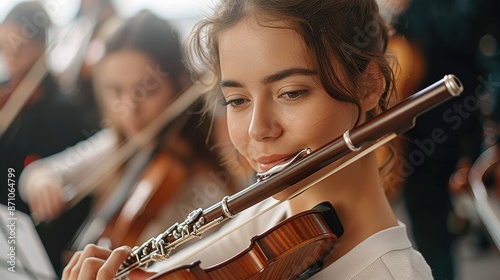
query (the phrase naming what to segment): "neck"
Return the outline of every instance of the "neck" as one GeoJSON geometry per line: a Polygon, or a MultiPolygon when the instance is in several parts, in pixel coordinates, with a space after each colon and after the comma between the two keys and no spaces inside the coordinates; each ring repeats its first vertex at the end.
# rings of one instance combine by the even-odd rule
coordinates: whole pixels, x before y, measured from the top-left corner
{"type": "Polygon", "coordinates": [[[338,240],[335,248],[332,254],[327,261],[332,262],[339,258],[368,237],[384,229],[396,226],[397,222],[380,182],[376,158],[374,153],[370,153],[322,181],[300,195],[290,200],[292,215],[311,209],[318,204],[328,200],[334,207],[344,227],[344,233],[338,240]]]}

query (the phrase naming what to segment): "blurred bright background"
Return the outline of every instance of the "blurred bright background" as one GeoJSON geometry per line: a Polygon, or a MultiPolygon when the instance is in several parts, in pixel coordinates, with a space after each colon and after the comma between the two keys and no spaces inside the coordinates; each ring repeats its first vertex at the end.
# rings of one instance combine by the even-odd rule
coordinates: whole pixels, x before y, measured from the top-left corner
{"type": "MultiPolygon", "coordinates": [[[[175,20],[182,20],[196,18],[201,16],[214,5],[215,0],[127,0],[112,0],[113,3],[119,15],[123,17],[127,17],[132,16],[142,9],[149,9],[154,12],[163,17],[175,20]]],[[[75,17],[80,6],[80,0],[40,0],[44,4],[52,19],[54,24],[58,26],[63,26],[71,22],[75,17]]],[[[2,21],[11,8],[18,3],[25,0],[2,0],[0,3],[0,21],[2,21]]]]}
{"type": "MultiPolygon", "coordinates": [[[[72,84],[75,77],[74,73],[67,74],[68,70],[78,57],[82,57],[83,47],[89,44],[88,37],[91,33],[87,28],[92,28],[81,21],[77,21],[78,13],[81,8],[82,0],[39,0],[45,7],[52,21],[53,26],[49,33],[49,45],[52,44],[53,48],[49,47],[48,52],[48,67],[51,72],[60,78],[63,88],[72,91],[72,84]],[[61,73],[72,76],[68,79],[64,77],[60,77],[61,73]]],[[[149,10],[161,17],[166,19],[177,29],[182,41],[189,34],[193,26],[199,19],[211,11],[217,0],[109,0],[113,5],[117,18],[124,19],[133,16],[142,10],[149,10]]],[[[17,4],[27,0],[0,0],[0,22],[2,22],[10,10],[17,4]]],[[[4,64],[3,59],[0,52],[0,83],[9,79],[9,75],[4,64]]],[[[90,6],[99,1],[93,0],[86,0],[85,2],[90,6]]]]}

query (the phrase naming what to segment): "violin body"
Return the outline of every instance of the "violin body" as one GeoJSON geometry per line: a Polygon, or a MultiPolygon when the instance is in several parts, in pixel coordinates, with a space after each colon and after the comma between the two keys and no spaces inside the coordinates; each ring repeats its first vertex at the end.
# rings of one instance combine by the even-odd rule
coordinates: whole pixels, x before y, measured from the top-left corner
{"type": "Polygon", "coordinates": [[[186,179],[188,175],[187,167],[173,156],[166,152],[160,151],[154,157],[146,167],[140,179],[135,185],[120,211],[115,215],[114,219],[107,224],[106,228],[97,243],[110,248],[115,248],[121,245],[126,245],[133,246],[137,241],[147,224],[158,216],[160,210],[165,204],[170,202],[186,179]]]}
{"type": "Polygon", "coordinates": [[[294,216],[282,222],[264,233],[253,238],[249,247],[234,257],[219,264],[205,269],[200,267],[200,260],[192,264],[178,267],[153,277],[154,280],[177,279],[210,280],[275,279],[295,279],[311,268],[313,274],[322,268],[322,259],[329,255],[337,239],[337,235],[333,233],[321,212],[317,210],[311,210],[294,216]]]}

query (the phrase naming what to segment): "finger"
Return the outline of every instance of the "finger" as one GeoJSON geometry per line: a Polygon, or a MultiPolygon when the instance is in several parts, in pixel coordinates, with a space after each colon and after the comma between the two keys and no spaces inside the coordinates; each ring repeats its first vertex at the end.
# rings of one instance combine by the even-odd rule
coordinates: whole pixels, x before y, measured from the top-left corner
{"type": "Polygon", "coordinates": [[[36,187],[35,187],[29,191],[28,196],[28,202],[32,215],[37,217],[38,220],[40,220],[40,214],[39,214],[41,206],[40,196],[36,187]]]}
{"type": "Polygon", "coordinates": [[[62,276],[62,280],[68,280],[70,275],[70,273],[71,271],[78,261],[81,255],[81,251],[77,251],[72,257],[66,266],[63,270],[62,276]]]}
{"type": "Polygon", "coordinates": [[[61,191],[59,188],[53,187],[49,187],[47,191],[48,195],[48,202],[47,207],[46,216],[48,220],[51,220],[58,216],[62,211],[64,207],[64,205],[61,191]]]}
{"type": "Polygon", "coordinates": [[[44,184],[45,180],[39,177],[37,177],[31,181],[28,190],[28,198],[32,213],[36,215],[41,221],[43,214],[42,212],[44,207],[44,203],[43,199],[46,188],[44,184]]]}
{"type": "Polygon", "coordinates": [[[100,280],[104,280],[113,279],[119,268],[124,261],[130,256],[131,252],[131,248],[127,246],[123,246],[113,250],[110,256],[105,262],[99,270],[97,274],[97,278],[96,279],[100,280]]]}
{"type": "Polygon", "coordinates": [[[46,191],[42,191],[44,192],[39,192],[39,200],[38,202],[36,214],[37,218],[43,221],[47,221],[50,211],[51,204],[50,203],[50,193],[46,191]]]}
{"type": "Polygon", "coordinates": [[[110,256],[111,252],[111,250],[92,244],[88,244],[84,249],[81,254],[77,262],[73,267],[71,270],[70,275],[70,279],[78,279],[78,274],[79,276],[84,261],[88,258],[93,258],[93,257],[101,259],[106,259],[110,256]]]}
{"type": "MultiPolygon", "coordinates": [[[[93,257],[89,257],[84,260],[79,274],[78,273],[78,278],[74,279],[81,280],[93,280],[98,279],[98,275],[97,277],[98,272],[105,262],[105,260],[99,258],[93,257]]],[[[105,279],[113,279],[113,277],[109,277],[111,278],[102,278],[105,279]]]]}
{"type": "Polygon", "coordinates": [[[31,215],[35,224],[37,224],[41,222],[42,221],[39,214],[38,215],[39,209],[39,205],[37,200],[30,200],[30,204],[29,204],[31,215]]]}

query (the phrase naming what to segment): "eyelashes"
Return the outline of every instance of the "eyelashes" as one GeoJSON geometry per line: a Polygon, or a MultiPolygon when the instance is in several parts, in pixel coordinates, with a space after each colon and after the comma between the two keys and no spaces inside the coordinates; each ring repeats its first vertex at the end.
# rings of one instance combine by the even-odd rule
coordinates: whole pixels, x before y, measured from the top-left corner
{"type": "Polygon", "coordinates": [[[305,90],[298,90],[286,92],[280,95],[280,97],[281,97],[288,101],[293,101],[297,100],[301,98],[309,92],[310,91],[303,89],[305,90]]]}
{"type": "MultiPolygon", "coordinates": [[[[303,90],[298,90],[288,91],[278,95],[278,99],[282,100],[286,102],[293,102],[298,101],[305,97],[309,92],[309,90],[307,89],[301,89],[303,90]]],[[[230,106],[236,108],[243,106],[252,100],[245,98],[235,98],[233,99],[226,100],[220,105],[225,106],[230,106]]]]}
{"type": "Polygon", "coordinates": [[[222,105],[223,106],[239,107],[243,105],[244,105],[245,102],[249,101],[248,99],[240,98],[235,98],[237,99],[233,99],[226,101],[223,102],[222,105]]]}

